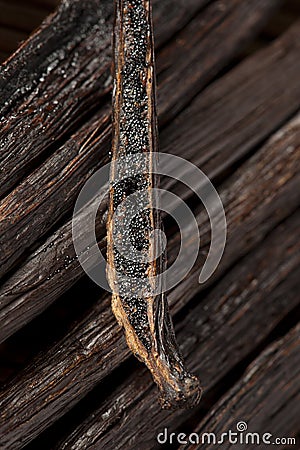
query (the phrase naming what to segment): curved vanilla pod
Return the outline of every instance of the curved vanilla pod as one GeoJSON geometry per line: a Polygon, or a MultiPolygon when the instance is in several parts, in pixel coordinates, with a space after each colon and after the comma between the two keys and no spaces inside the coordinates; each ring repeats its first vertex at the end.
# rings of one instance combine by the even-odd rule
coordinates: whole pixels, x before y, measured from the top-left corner
{"type": "Polygon", "coordinates": [[[128,346],[138,359],[146,364],[160,390],[160,403],[163,408],[189,408],[198,404],[201,396],[201,389],[197,378],[187,372],[178,348],[168,307],[166,296],[162,289],[163,281],[157,281],[156,277],[163,276],[165,262],[165,252],[161,250],[160,236],[152,231],[162,229],[158,206],[153,188],[158,186],[157,176],[153,173],[156,162],[158,149],[158,139],[155,100],[155,75],[151,5],[149,0],[115,0],[114,50],[113,132],[111,180],[109,208],[107,227],[107,276],[112,292],[112,309],[120,325],[124,328],[128,346]]]}

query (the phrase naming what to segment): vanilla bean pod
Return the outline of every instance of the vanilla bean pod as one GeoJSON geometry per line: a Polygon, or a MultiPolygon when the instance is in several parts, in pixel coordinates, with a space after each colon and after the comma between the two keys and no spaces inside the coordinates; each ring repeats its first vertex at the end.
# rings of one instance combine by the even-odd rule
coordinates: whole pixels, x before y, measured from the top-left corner
{"type": "MultiPolygon", "coordinates": [[[[299,26],[296,26],[270,46],[249,58],[225,76],[215,82],[193,101],[191,105],[178,116],[176,122],[172,123],[161,132],[162,151],[174,153],[179,156],[184,154],[192,162],[200,167],[211,178],[223,178],[234,165],[298,109],[298,99],[300,95],[300,88],[297,82],[300,66],[299,26]],[[236,91],[243,100],[243,111],[236,115],[236,91]],[[285,89],[287,76],[290,81],[290,89],[285,89]],[[264,82],[271,77],[272,83],[264,82]],[[211,141],[212,134],[216,138],[211,141]]],[[[1,322],[0,341],[5,339],[41,312],[77,281],[82,275],[81,268],[75,254],[72,242],[72,224],[70,220],[49,237],[0,288],[0,318],[1,322]]],[[[162,187],[174,192],[182,198],[186,198],[190,194],[182,183],[177,183],[172,179],[163,179],[162,187]]],[[[100,240],[104,237],[103,212],[96,221],[97,235],[100,240]]],[[[91,139],[91,155],[97,151],[97,140],[91,139]]],[[[90,135],[97,124],[93,122],[85,133],[90,135]]],[[[70,148],[76,148],[77,144],[74,140],[66,150],[70,156],[70,148]]],[[[64,150],[60,149],[60,155],[64,155],[64,150]]],[[[89,219],[82,219],[83,224],[89,219]]]]}
{"type": "MultiPolygon", "coordinates": [[[[272,231],[260,244],[255,246],[250,253],[230,269],[226,274],[207,294],[199,303],[194,302],[193,308],[178,323],[178,335],[182,344],[183,353],[188,355],[188,360],[196,370],[204,374],[205,392],[211,393],[224,375],[231,370],[265,339],[281,318],[287,316],[299,302],[296,293],[300,285],[297,269],[300,262],[300,243],[296,233],[300,223],[299,211],[289,217],[272,231]],[[225,350],[222,344],[225,339],[227,344],[225,350]],[[217,365],[219,370],[214,370],[217,365]]],[[[73,428],[54,449],[66,450],[73,448],[83,450],[96,441],[99,448],[111,449],[112,440],[118,429],[119,441],[113,445],[118,449],[126,448],[133,449],[140,448],[143,440],[154,444],[153,429],[162,430],[165,425],[169,429],[179,428],[191,417],[198,421],[199,411],[177,411],[166,414],[158,408],[152,406],[154,389],[149,390],[144,368],[140,367],[126,377],[111,394],[102,396],[97,403],[98,407],[83,421],[73,428]],[[139,424],[139,433],[135,433],[137,420],[139,424]],[[123,423],[121,418],[126,415],[127,420],[123,423]]],[[[204,394],[203,403],[207,400],[204,394]]]]}
{"type": "MultiPolygon", "coordinates": [[[[272,442],[272,435],[265,432],[267,422],[270,430],[279,431],[281,436],[287,436],[294,439],[288,447],[292,447],[297,441],[297,435],[299,431],[299,420],[300,364],[300,325],[298,324],[287,332],[283,337],[267,346],[262,352],[248,367],[243,375],[226,394],[222,396],[214,406],[213,410],[195,427],[194,431],[199,437],[208,430],[216,436],[220,436],[231,428],[233,422],[232,411],[234,410],[236,418],[243,418],[243,422],[247,423],[248,430],[255,431],[254,436],[266,436],[266,440],[272,442]],[[277,405],[274,409],[270,410],[270,405],[277,405]]],[[[189,450],[196,449],[194,445],[189,444],[180,446],[180,450],[189,450]]],[[[288,294],[288,290],[282,293],[282,297],[288,294]]],[[[81,449],[79,444],[75,449],[81,449]]],[[[287,437],[282,442],[287,442],[287,437]]]]}
{"type": "MultiPolygon", "coordinates": [[[[89,313],[77,324],[55,345],[35,359],[19,374],[4,387],[0,394],[0,446],[20,448],[33,439],[69,410],[128,357],[130,352],[115,321],[110,309],[110,296],[106,295],[93,305],[89,313]]],[[[297,188],[300,176],[296,163],[299,159],[300,143],[299,117],[297,117],[279,131],[271,140],[246,162],[219,189],[229,219],[227,250],[215,276],[220,278],[232,265],[262,242],[270,231],[292,213],[299,205],[299,192],[297,188]],[[287,152],[287,148],[295,150],[287,152]]],[[[170,301],[172,312],[177,312],[204,288],[198,283],[199,272],[207,255],[210,240],[209,223],[206,215],[201,209],[195,213],[202,233],[202,251],[193,272],[188,275],[187,279],[170,292],[170,301]]],[[[208,364],[215,377],[218,372],[214,370],[216,365],[208,364]]],[[[172,247],[176,251],[175,236],[172,247]]],[[[180,242],[180,236],[177,232],[177,242],[180,242]]],[[[245,338],[245,344],[252,341],[245,338]]],[[[239,346],[239,341],[234,340],[235,344],[239,346]]],[[[153,408],[153,395],[150,403],[153,408]]],[[[207,354],[206,348],[200,349],[207,354]]]]}
{"type": "Polygon", "coordinates": [[[96,1],[76,0],[70,1],[62,0],[56,12],[48,17],[34,34],[20,46],[18,50],[0,69],[0,167],[1,171],[0,196],[5,194],[32,170],[67,138],[85,119],[95,107],[105,101],[105,96],[110,90],[110,80],[111,48],[110,39],[112,24],[112,6],[110,0],[96,1]]]}
{"type": "Polygon", "coordinates": [[[158,245],[156,241],[151,239],[151,232],[160,228],[160,213],[155,207],[153,189],[158,188],[157,177],[153,171],[158,150],[154,53],[151,0],[115,0],[114,53],[113,132],[111,183],[112,184],[108,209],[107,236],[108,278],[113,291],[112,300],[113,311],[119,323],[124,329],[128,346],[137,358],[147,365],[160,391],[160,402],[163,408],[180,408],[196,406],[201,396],[201,390],[197,378],[187,372],[176,342],[172,322],[169,313],[166,295],[162,290],[163,286],[153,286],[153,278],[161,275],[165,268],[165,255],[155,256],[155,250],[158,245]],[[133,245],[125,254],[117,248],[115,226],[118,227],[116,217],[118,209],[125,217],[124,228],[118,231],[122,240],[129,239],[133,245]],[[139,211],[132,217],[132,206],[125,199],[138,192],[139,211]],[[145,260],[131,260],[132,248],[142,250],[145,260]],[[120,159],[138,154],[145,156],[141,162],[132,158],[124,161],[124,168],[120,159]],[[133,164],[138,173],[129,175],[133,164]]]}
{"type": "MultiPolygon", "coordinates": [[[[93,108],[104,100],[105,95],[111,88],[110,66],[111,58],[112,0],[75,0],[71,2],[63,0],[55,14],[46,19],[42,26],[36,31],[0,69],[0,87],[1,91],[0,104],[0,166],[1,170],[0,195],[4,195],[21,179],[56,145],[66,138],[93,108]],[[21,120],[24,127],[19,126],[21,120]]],[[[181,82],[190,73],[189,69],[191,65],[186,58],[187,50],[194,42],[195,46],[190,55],[193,59],[195,67],[194,73],[198,73],[202,81],[194,80],[200,89],[218,72],[239,49],[241,43],[255,34],[272,12],[278,0],[255,0],[247,5],[241,0],[235,0],[235,4],[210,4],[199,14],[199,20],[191,22],[187,33],[180,33],[179,50],[174,42],[172,51],[165,50],[163,54],[164,66],[163,84],[165,88],[161,95],[161,122],[170,120],[170,113],[174,116],[175,111],[174,107],[177,103],[182,107],[184,103],[193,97],[190,81],[181,82]],[[170,90],[168,86],[169,82],[180,83],[181,89],[173,88],[172,107],[165,107],[164,102],[169,95],[170,90]],[[177,61],[177,54],[180,49],[185,57],[177,61]],[[211,47],[220,49],[212,58],[211,47]],[[193,32],[193,43],[189,34],[193,32]],[[172,66],[176,62],[176,71],[172,66]],[[181,99],[182,91],[186,91],[181,99]]],[[[157,45],[161,45],[188,22],[208,2],[189,0],[178,0],[171,5],[170,0],[156,0],[157,45]]]]}
{"type": "MultiPolygon", "coordinates": [[[[93,173],[100,162],[97,157],[104,160],[111,131],[109,126],[100,140],[96,140],[94,151],[80,153],[81,144],[86,149],[82,140],[84,129],[88,140],[98,127],[94,117],[78,129],[85,113],[92,110],[97,103],[100,115],[108,105],[101,106],[106,92],[110,91],[110,40],[106,35],[109,25],[104,20],[104,25],[95,29],[88,24],[94,12],[102,21],[108,0],[100,2],[93,0],[80,16],[81,2],[76,1],[63,3],[64,7],[62,17],[55,16],[53,20],[48,19],[41,30],[5,65],[0,76],[0,87],[3,91],[1,114],[6,125],[1,129],[0,137],[0,167],[3,174],[1,180],[6,185],[5,178],[11,183],[16,170],[22,178],[26,173],[27,162],[31,165],[35,158],[42,159],[46,148],[51,152],[51,156],[34,170],[1,201],[0,272],[1,277],[24,259],[24,253],[50,230],[57,220],[70,213],[85,178],[93,173]],[[58,54],[64,56],[61,61],[57,59],[57,40],[50,45],[45,37],[53,35],[56,26],[61,29],[67,20],[66,27],[71,27],[70,18],[74,26],[78,20],[83,28],[88,30],[83,43],[82,37],[76,35],[76,43],[69,41],[68,33],[63,34],[67,42],[62,41],[64,50],[58,54]],[[36,68],[27,76],[28,88],[16,88],[20,83],[17,73],[24,68],[26,52],[32,52],[31,66],[36,68]],[[44,66],[38,63],[41,59],[48,62],[54,58],[55,62],[48,73],[44,66]],[[65,135],[69,124],[78,128],[71,137],[65,135]],[[72,170],[80,172],[80,177],[72,177],[72,170]],[[37,59],[34,49],[41,44],[37,59]],[[36,81],[38,87],[31,92],[32,84],[36,81]],[[78,153],[71,159],[75,147],[79,148],[78,153]],[[45,179],[50,175],[49,166],[54,180],[45,179]],[[98,49],[100,37],[104,44],[98,49]],[[68,72],[73,81],[68,82],[68,72]],[[45,214],[48,208],[52,213],[45,214]],[[40,127],[46,126],[42,133],[40,127]],[[60,146],[61,139],[66,141],[60,146]],[[45,42],[39,42],[44,36],[45,42]],[[57,177],[65,182],[58,182],[57,177]],[[87,52],[86,45],[91,47],[87,52]],[[67,199],[62,203],[65,194],[67,199]],[[72,15],[68,8],[72,8],[72,15]]],[[[274,6],[274,0],[255,0],[245,7],[243,0],[235,0],[221,8],[218,2],[214,2],[197,15],[185,29],[161,51],[160,66],[161,75],[158,93],[161,93],[159,122],[169,122],[174,116],[173,102],[186,106],[197,91],[212,79],[215,73],[223,67],[236,53],[245,40],[255,33],[259,25],[267,17],[274,6]],[[213,58],[211,48],[215,44],[221,50],[213,58]],[[194,45],[193,51],[187,52],[188,45],[194,45]],[[207,26],[203,28],[202,24],[207,21],[207,26]],[[196,70],[190,71],[192,65],[196,70]]],[[[291,95],[292,101],[287,107],[293,113],[296,96],[291,95]]],[[[158,2],[157,9],[163,12],[164,0],[158,2]]],[[[111,116],[108,112],[103,119],[108,122],[111,116]]],[[[158,30],[163,23],[158,21],[158,30]]]]}
{"type": "MultiPolygon", "coordinates": [[[[0,68],[0,167],[1,171],[0,196],[5,194],[44,158],[74,131],[96,107],[106,100],[105,96],[111,89],[111,40],[113,17],[113,0],[62,0],[55,13],[49,16],[32,36],[18,48],[17,52],[0,68]]],[[[175,4],[169,0],[155,0],[156,7],[157,39],[158,45],[162,45],[187,23],[207,2],[206,0],[177,0],[175,4]]],[[[269,3],[266,8],[262,8],[261,15],[266,16],[270,7],[269,3]]],[[[26,35],[21,35],[19,41],[23,40],[26,35]]],[[[17,38],[13,37],[13,47],[17,38]]],[[[270,4],[275,0],[267,0],[270,4]]],[[[3,31],[3,43],[5,35],[3,31]]]]}

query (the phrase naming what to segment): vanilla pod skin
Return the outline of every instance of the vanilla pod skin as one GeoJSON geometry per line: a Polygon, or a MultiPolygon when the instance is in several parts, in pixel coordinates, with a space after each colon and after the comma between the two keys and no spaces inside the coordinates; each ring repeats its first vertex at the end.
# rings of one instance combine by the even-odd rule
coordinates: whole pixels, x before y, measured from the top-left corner
{"type": "Polygon", "coordinates": [[[154,206],[152,189],[158,186],[158,179],[153,173],[158,150],[158,140],[156,110],[155,73],[151,4],[146,0],[118,0],[115,4],[114,47],[113,132],[111,184],[107,233],[108,278],[113,291],[112,302],[113,311],[119,323],[124,329],[128,345],[137,358],[146,364],[160,390],[160,402],[162,407],[167,409],[192,407],[198,404],[201,396],[201,390],[198,380],[186,370],[176,342],[165,292],[157,292],[151,296],[151,279],[164,271],[166,254],[161,254],[157,259],[153,258],[155,244],[150,240],[151,231],[161,228],[161,219],[158,211],[154,206]],[[129,253],[126,257],[116,246],[114,232],[117,211],[128,218],[126,226],[121,233],[120,239],[130,241],[135,249],[142,252],[146,258],[142,261],[132,261],[129,253]],[[134,193],[140,193],[140,200],[142,207],[137,216],[133,218],[127,198],[134,193]],[[119,164],[120,158],[127,158],[139,165],[134,176],[129,176],[124,165],[119,164]],[[132,279],[142,281],[136,283],[134,296],[130,287],[132,279]],[[142,160],[129,158],[139,154],[143,155],[142,160]],[[127,281],[122,281],[125,276],[127,281]]]}

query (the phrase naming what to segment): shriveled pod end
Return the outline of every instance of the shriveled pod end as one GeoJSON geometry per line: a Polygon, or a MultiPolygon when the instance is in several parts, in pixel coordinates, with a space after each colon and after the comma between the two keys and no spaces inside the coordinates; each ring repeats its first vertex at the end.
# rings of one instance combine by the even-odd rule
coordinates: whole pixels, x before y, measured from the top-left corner
{"type": "Polygon", "coordinates": [[[160,393],[159,400],[162,409],[170,410],[183,409],[189,409],[193,408],[198,405],[201,399],[202,393],[202,389],[198,379],[195,375],[187,374],[183,380],[174,388],[169,385],[163,388],[160,393]]]}

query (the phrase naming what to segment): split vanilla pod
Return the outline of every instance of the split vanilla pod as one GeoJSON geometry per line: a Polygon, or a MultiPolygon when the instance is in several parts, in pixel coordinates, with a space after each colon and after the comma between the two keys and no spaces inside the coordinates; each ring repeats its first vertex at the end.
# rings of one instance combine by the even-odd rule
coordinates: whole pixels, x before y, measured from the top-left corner
{"type": "Polygon", "coordinates": [[[110,193],[107,226],[107,276],[112,292],[112,309],[120,325],[124,328],[127,344],[136,357],[148,367],[160,392],[160,403],[163,409],[190,408],[198,404],[201,396],[201,390],[198,379],[186,369],[176,341],[165,292],[153,286],[153,281],[158,276],[163,274],[166,263],[166,252],[156,253],[160,246],[152,234],[153,230],[162,229],[160,214],[152,190],[157,188],[159,180],[154,171],[158,154],[158,138],[156,108],[155,68],[151,2],[147,0],[116,0],[113,45],[114,68],[112,162],[110,180],[110,193]],[[133,198],[140,208],[137,214],[133,214],[133,198]],[[132,250],[137,251],[138,259],[131,258],[132,250]]]}

